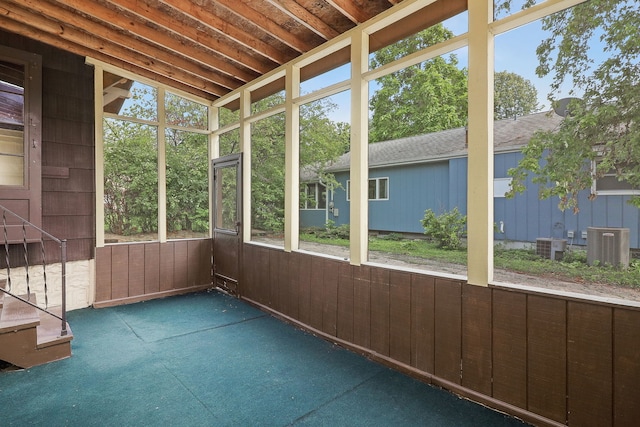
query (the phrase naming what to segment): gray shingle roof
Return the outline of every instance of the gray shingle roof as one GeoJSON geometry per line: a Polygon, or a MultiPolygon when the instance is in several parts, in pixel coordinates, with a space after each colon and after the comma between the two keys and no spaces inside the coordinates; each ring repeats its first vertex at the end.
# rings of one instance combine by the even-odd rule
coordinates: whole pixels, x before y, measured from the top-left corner
{"type": "MultiPolygon", "coordinates": [[[[369,144],[369,167],[377,167],[417,163],[422,163],[467,156],[465,128],[458,128],[438,132],[369,144]]],[[[506,119],[494,122],[494,153],[518,150],[527,143],[536,130],[546,131],[556,129],[563,118],[547,111],[511,119],[506,119]]],[[[335,161],[327,170],[332,172],[349,170],[350,153],[346,153],[335,161]]]]}

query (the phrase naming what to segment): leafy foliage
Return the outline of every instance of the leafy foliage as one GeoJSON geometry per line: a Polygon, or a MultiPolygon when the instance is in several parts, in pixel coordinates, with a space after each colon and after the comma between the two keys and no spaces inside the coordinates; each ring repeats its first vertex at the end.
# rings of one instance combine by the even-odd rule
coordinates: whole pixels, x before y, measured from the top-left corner
{"type": "Polygon", "coordinates": [[[166,142],[167,221],[168,231],[190,230],[196,232],[208,232],[209,215],[208,204],[208,147],[206,135],[169,129],[165,138],[166,142]]]}
{"type": "MultiPolygon", "coordinates": [[[[284,230],[285,170],[285,114],[278,114],[253,123],[251,131],[252,152],[252,171],[251,212],[253,228],[277,234],[284,230]]],[[[335,109],[336,105],[327,100],[320,100],[300,107],[300,167],[319,176],[326,185],[335,181],[332,176],[324,172],[324,167],[348,150],[349,134],[349,126],[345,123],[335,123],[326,115],[335,109]]],[[[221,137],[221,155],[239,152],[239,132],[235,131],[221,137]]],[[[253,108],[257,111],[264,111],[285,102],[282,94],[277,94],[254,103],[253,108]]],[[[227,110],[221,110],[224,115],[231,115],[227,110]]]]}
{"type": "Polygon", "coordinates": [[[495,73],[494,80],[494,120],[519,117],[530,114],[539,110],[537,102],[537,91],[534,85],[530,81],[515,73],[503,71],[495,73]]]}
{"type": "Polygon", "coordinates": [[[128,235],[153,232],[157,231],[158,202],[157,195],[157,144],[156,129],[150,126],[117,120],[105,120],[105,144],[104,148],[105,166],[104,170],[105,224],[106,230],[119,235],[128,235]]]}
{"type": "MultiPolygon", "coordinates": [[[[467,69],[459,67],[458,58],[454,53],[446,57],[438,57],[387,75],[377,80],[381,88],[371,97],[370,106],[372,113],[369,139],[371,143],[466,126],[468,114],[467,69]]],[[[536,89],[529,81],[514,73],[498,72],[495,76],[495,119],[526,115],[538,110],[536,89]]],[[[375,52],[371,61],[371,67],[375,68],[452,38],[454,33],[439,24],[375,52]]]]}
{"type": "MultiPolygon", "coordinates": [[[[572,209],[576,214],[579,210],[578,196],[581,191],[590,189],[595,181],[606,173],[613,171],[619,180],[623,180],[640,189],[640,39],[637,34],[640,23],[640,5],[634,0],[613,1],[605,0],[593,0],[543,19],[543,29],[549,32],[549,36],[538,46],[537,53],[540,63],[536,70],[538,76],[552,76],[552,89],[548,99],[556,98],[564,86],[571,86],[570,95],[580,96],[583,100],[573,100],[568,106],[567,115],[557,132],[538,133],[523,152],[525,158],[509,173],[513,178],[511,195],[524,190],[524,183],[529,175],[533,175],[533,181],[541,185],[540,198],[558,196],[560,209],[572,209]],[[600,44],[606,58],[597,63],[590,49],[600,49],[600,44]],[[596,160],[598,165],[593,172],[590,164],[596,160]]],[[[636,196],[630,201],[640,208],[640,197],[636,196]]]]}
{"type": "Polygon", "coordinates": [[[462,244],[462,237],[465,231],[467,216],[460,214],[457,207],[448,212],[445,212],[440,215],[436,215],[431,209],[426,210],[424,217],[421,221],[425,234],[437,242],[438,246],[447,249],[459,249],[462,244]]]}
{"type": "MultiPolygon", "coordinates": [[[[117,119],[104,120],[105,191],[105,231],[121,235],[158,232],[158,136],[156,127],[117,119]]],[[[165,134],[167,212],[166,219],[168,232],[184,230],[203,232],[208,230],[209,215],[208,200],[208,152],[206,135],[190,131],[168,128],[165,134]]],[[[165,106],[168,123],[182,128],[207,129],[207,108],[172,94],[167,94],[165,106]]],[[[121,113],[125,116],[156,121],[156,92],[144,87],[133,89],[133,103],[121,113]]]]}
{"type": "MultiPolygon", "coordinates": [[[[457,57],[452,54],[448,58],[438,57],[420,64],[408,67],[379,79],[380,89],[371,97],[370,106],[372,113],[369,140],[373,142],[393,139],[465,126],[467,116],[467,71],[458,67],[457,57]]],[[[376,51],[371,60],[371,67],[375,68],[453,37],[453,33],[442,25],[438,24],[394,44],[376,51]]]]}

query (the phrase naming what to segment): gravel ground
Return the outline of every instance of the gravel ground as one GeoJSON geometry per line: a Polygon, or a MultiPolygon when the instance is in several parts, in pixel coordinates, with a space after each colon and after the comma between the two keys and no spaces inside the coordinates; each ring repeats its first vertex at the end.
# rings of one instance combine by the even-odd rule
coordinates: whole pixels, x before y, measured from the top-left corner
{"type": "MultiPolygon", "coordinates": [[[[576,282],[561,280],[551,275],[547,276],[534,276],[500,269],[495,269],[494,274],[494,281],[498,284],[506,284],[538,288],[544,291],[557,291],[587,295],[601,298],[640,302],[640,289],[601,284],[576,282]]],[[[373,263],[451,274],[466,276],[467,272],[466,266],[414,257],[404,256],[379,252],[371,252],[369,261],[373,263]]],[[[346,259],[349,255],[348,248],[301,241],[300,245],[302,250],[334,256],[346,259]]],[[[260,242],[280,247],[284,246],[281,240],[265,238],[259,238],[260,242]]]]}

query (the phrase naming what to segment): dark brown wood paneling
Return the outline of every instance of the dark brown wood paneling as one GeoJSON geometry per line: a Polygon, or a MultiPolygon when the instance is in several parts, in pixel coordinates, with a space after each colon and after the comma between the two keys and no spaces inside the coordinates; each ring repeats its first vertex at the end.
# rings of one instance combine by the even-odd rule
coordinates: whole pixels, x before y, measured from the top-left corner
{"type": "Polygon", "coordinates": [[[365,348],[371,348],[371,297],[370,270],[370,266],[359,266],[353,268],[354,300],[353,306],[354,330],[354,343],[365,348]]]}
{"type": "Polygon", "coordinates": [[[527,409],[527,323],[526,319],[527,305],[527,299],[526,294],[499,290],[493,290],[493,338],[492,342],[493,364],[493,397],[524,409],[527,409]]]}
{"type": "Polygon", "coordinates": [[[69,172],[68,178],[62,179],[43,179],[43,194],[46,192],[87,192],[93,194],[94,173],[94,169],[86,169],[68,168],[69,172]]]}
{"type": "Polygon", "coordinates": [[[323,320],[324,280],[323,278],[325,269],[324,258],[313,256],[311,263],[311,277],[310,300],[310,326],[318,330],[322,330],[323,320]]]}
{"type": "Polygon", "coordinates": [[[453,383],[460,384],[461,380],[460,376],[462,352],[461,338],[462,316],[462,305],[461,282],[444,279],[436,279],[435,288],[435,358],[434,371],[435,375],[453,383]]]}
{"type": "MultiPolygon", "coordinates": [[[[320,257],[265,248],[246,248],[245,267],[251,271],[256,293],[268,286],[264,279],[273,265],[281,262],[280,256],[272,263],[272,252],[280,253],[292,272],[290,292],[295,293],[299,310],[297,319],[317,330],[326,338],[333,339],[336,329],[341,342],[359,351],[370,351],[372,357],[407,371],[407,363],[426,374],[433,374],[432,380],[466,396],[521,417],[528,421],[545,425],[547,421],[574,424],[631,425],[640,417],[636,403],[640,381],[640,331],[640,309],[616,307],[606,303],[588,302],[526,291],[476,287],[454,280],[369,266],[354,266],[320,257]],[[352,339],[343,327],[351,316],[347,307],[352,307],[353,325],[352,339]],[[404,355],[409,344],[409,362],[404,355]],[[290,266],[298,264],[297,272],[290,266]],[[308,304],[308,311],[301,308],[308,304]]],[[[424,379],[424,374],[412,372],[424,379]]]]}
{"type": "Polygon", "coordinates": [[[527,303],[527,318],[528,332],[527,353],[528,377],[527,386],[528,410],[560,423],[566,423],[567,413],[566,394],[566,301],[545,296],[529,295],[527,303]]]}
{"type": "Polygon", "coordinates": [[[324,266],[325,270],[323,276],[323,302],[322,325],[322,331],[330,335],[337,336],[338,283],[338,274],[341,262],[325,259],[324,262],[324,266]]]}
{"type": "Polygon", "coordinates": [[[299,278],[300,274],[299,253],[292,253],[286,257],[288,260],[288,265],[286,283],[286,305],[288,308],[288,315],[293,318],[299,319],[299,301],[300,297],[299,278]]]}
{"type": "Polygon", "coordinates": [[[174,250],[175,246],[173,242],[168,242],[166,243],[160,244],[160,281],[159,283],[160,291],[167,291],[175,288],[174,284],[175,276],[175,261],[174,250]]]}
{"type": "Polygon", "coordinates": [[[149,294],[159,292],[160,288],[160,243],[156,242],[144,244],[145,251],[144,266],[145,264],[144,275],[145,279],[144,284],[144,293],[149,294]]]}
{"type": "Polygon", "coordinates": [[[371,282],[370,286],[371,306],[371,349],[376,352],[389,357],[390,347],[390,305],[389,270],[378,267],[372,267],[370,271],[370,278],[371,282]]]}
{"type": "Polygon", "coordinates": [[[48,216],[58,215],[71,216],[81,215],[86,216],[92,216],[95,209],[93,193],[63,192],[48,192],[42,194],[43,206],[43,215],[48,216]]]}
{"type": "Polygon", "coordinates": [[[279,298],[281,305],[283,308],[283,313],[291,317],[296,317],[297,313],[297,295],[295,299],[291,293],[292,285],[292,273],[291,258],[290,253],[283,252],[281,253],[279,266],[280,270],[280,281],[277,285],[279,290],[279,298]]]}
{"type": "Polygon", "coordinates": [[[129,268],[128,264],[129,260],[128,255],[129,249],[129,245],[115,245],[111,247],[112,251],[112,262],[111,266],[112,270],[112,274],[111,299],[117,299],[129,297],[128,291],[129,283],[128,273],[129,275],[129,268]]]}
{"type": "Polygon", "coordinates": [[[94,217],[89,215],[87,216],[76,215],[74,216],[47,216],[43,217],[43,227],[46,231],[60,239],[74,240],[94,237],[94,217]]]}
{"type": "Polygon", "coordinates": [[[176,241],[170,242],[174,247],[174,279],[173,288],[178,289],[188,287],[188,243],[185,241],[176,241]]]}
{"type": "Polygon", "coordinates": [[[200,274],[198,281],[198,285],[212,284],[212,239],[204,239],[199,241],[200,245],[199,262],[198,267],[200,274]]]}
{"type": "Polygon", "coordinates": [[[411,274],[397,271],[391,271],[389,277],[389,300],[390,304],[389,309],[389,354],[392,358],[408,365],[411,363],[411,274]]]}
{"type": "Polygon", "coordinates": [[[261,288],[262,282],[260,279],[268,274],[268,259],[264,261],[265,256],[268,257],[268,252],[263,248],[252,245],[244,245],[243,250],[243,276],[245,279],[241,284],[240,294],[255,301],[262,302],[259,292],[261,288]]]}
{"type": "Polygon", "coordinates": [[[435,332],[434,328],[435,298],[435,278],[422,275],[412,275],[411,290],[411,365],[425,372],[434,373],[434,346],[435,332]]]}
{"type": "Polygon", "coordinates": [[[112,298],[111,288],[112,284],[112,254],[111,247],[106,247],[96,248],[96,293],[95,298],[98,302],[111,300],[112,298]]]}
{"type": "Polygon", "coordinates": [[[44,229],[59,238],[68,239],[68,260],[90,259],[93,255],[95,234],[94,131],[93,68],[84,64],[84,58],[37,43],[29,42],[29,49],[43,55],[43,71],[42,164],[44,172],[42,180],[43,220],[44,229]],[[68,171],[63,175],[47,175],[46,170],[63,170],[68,171]],[[76,244],[76,240],[86,240],[76,244]]]}
{"type": "Polygon", "coordinates": [[[129,258],[128,262],[129,278],[129,291],[128,296],[135,296],[144,295],[145,281],[144,273],[145,269],[145,249],[144,244],[131,244],[129,247],[129,258]]]}
{"type": "Polygon", "coordinates": [[[464,285],[462,295],[462,385],[489,396],[492,396],[492,362],[491,357],[492,349],[491,332],[492,322],[492,292],[489,288],[470,285],[464,285]]]}
{"type": "Polygon", "coordinates": [[[268,306],[277,311],[284,313],[280,298],[280,290],[282,286],[282,273],[284,252],[280,250],[271,250],[269,253],[269,273],[265,285],[268,286],[269,293],[268,306]]]}
{"type": "Polygon", "coordinates": [[[281,308],[279,311],[288,316],[294,317],[294,314],[297,310],[295,305],[292,300],[290,292],[291,285],[290,254],[283,251],[278,251],[277,264],[277,268],[276,281],[271,283],[274,288],[278,303],[281,308]]]}
{"type": "Polygon", "coordinates": [[[242,260],[240,269],[242,273],[242,280],[239,285],[239,291],[240,295],[251,300],[258,301],[255,294],[255,290],[257,285],[257,277],[256,273],[257,257],[258,248],[254,245],[248,245],[244,244],[242,252],[242,260]]]}
{"type": "Polygon", "coordinates": [[[341,263],[339,267],[338,288],[337,315],[337,336],[340,338],[353,343],[354,333],[354,284],[352,272],[353,267],[347,263],[341,263]]]}
{"type": "Polygon", "coordinates": [[[202,248],[202,240],[187,240],[188,249],[187,272],[187,286],[196,286],[200,284],[200,280],[201,276],[200,271],[200,258],[201,260],[200,252],[202,248]]]}
{"type": "Polygon", "coordinates": [[[240,247],[241,243],[238,236],[234,234],[229,234],[215,231],[214,234],[213,244],[214,248],[213,251],[214,273],[237,281],[240,274],[239,270],[241,261],[240,247]]]}
{"type": "Polygon", "coordinates": [[[614,359],[613,363],[614,387],[614,426],[632,426],[640,420],[640,406],[639,401],[640,397],[640,311],[622,308],[615,308],[614,313],[614,359]]]}
{"type": "Polygon", "coordinates": [[[297,283],[298,295],[298,319],[303,323],[310,324],[310,307],[311,301],[310,297],[311,293],[311,263],[312,261],[311,256],[305,254],[295,253],[294,255],[294,261],[298,266],[298,279],[297,283]]]}
{"type": "Polygon", "coordinates": [[[260,248],[260,250],[256,253],[255,264],[246,266],[249,268],[255,268],[255,276],[257,281],[255,285],[257,287],[256,296],[261,303],[267,305],[269,304],[270,292],[269,278],[270,264],[269,262],[271,250],[264,248],[260,248]]]}
{"type": "Polygon", "coordinates": [[[611,308],[585,303],[569,301],[568,306],[567,352],[568,364],[568,415],[569,425],[587,425],[600,426],[611,425],[613,421],[613,414],[612,410],[613,396],[612,374],[613,370],[612,341],[613,312],[611,308]]]}

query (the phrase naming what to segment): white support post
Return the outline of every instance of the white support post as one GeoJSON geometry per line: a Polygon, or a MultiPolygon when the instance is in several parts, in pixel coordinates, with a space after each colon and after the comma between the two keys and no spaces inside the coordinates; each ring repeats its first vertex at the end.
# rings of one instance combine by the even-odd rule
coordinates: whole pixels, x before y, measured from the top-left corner
{"type": "Polygon", "coordinates": [[[493,280],[493,167],[494,162],[493,135],[493,112],[494,94],[493,90],[494,70],[494,36],[488,28],[493,18],[493,0],[475,0],[469,2],[468,12],[469,16],[469,70],[468,93],[469,116],[468,125],[468,205],[467,209],[468,223],[468,283],[477,285],[486,286],[493,280]]]}
{"type": "Polygon", "coordinates": [[[350,204],[350,261],[352,265],[360,265],[368,260],[368,82],[361,77],[368,69],[369,35],[361,31],[353,34],[351,46],[351,141],[350,190],[351,195],[350,204]]]}
{"type": "Polygon", "coordinates": [[[208,151],[209,157],[208,164],[209,200],[208,204],[209,208],[209,237],[212,238],[213,234],[214,221],[213,214],[213,177],[212,160],[219,157],[219,135],[215,132],[219,127],[219,117],[220,109],[209,105],[208,110],[209,135],[208,133],[208,151]]]}
{"type": "Polygon", "coordinates": [[[96,247],[100,248],[105,246],[104,213],[104,160],[103,113],[103,68],[94,63],[94,99],[95,121],[94,127],[95,147],[95,183],[96,197],[95,201],[96,223],[96,247]]]}
{"type": "Polygon", "coordinates": [[[166,220],[167,212],[166,173],[166,142],[165,133],[166,125],[165,102],[166,92],[164,87],[158,87],[157,94],[157,108],[159,125],[157,128],[157,147],[158,191],[158,240],[162,243],[167,242],[167,223],[166,220]]]}
{"type": "Polygon", "coordinates": [[[300,107],[293,100],[298,98],[300,94],[300,68],[290,63],[287,69],[285,79],[285,90],[286,94],[285,105],[285,199],[285,213],[284,250],[288,252],[299,249],[299,195],[300,191],[299,176],[299,139],[300,107]]]}
{"type": "Polygon", "coordinates": [[[240,150],[243,154],[242,177],[242,196],[243,200],[242,207],[242,229],[243,233],[242,240],[244,243],[251,241],[251,162],[251,124],[248,119],[251,112],[251,92],[245,89],[240,92],[240,150]]]}

